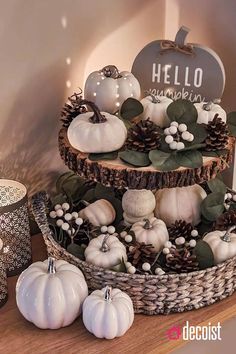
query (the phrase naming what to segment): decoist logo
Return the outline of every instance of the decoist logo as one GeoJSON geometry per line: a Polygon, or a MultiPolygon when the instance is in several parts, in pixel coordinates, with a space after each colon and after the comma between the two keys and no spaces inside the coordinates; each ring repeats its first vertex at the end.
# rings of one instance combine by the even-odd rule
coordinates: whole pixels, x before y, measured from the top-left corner
{"type": "Polygon", "coordinates": [[[186,321],[185,325],[181,328],[181,326],[177,325],[178,326],[173,326],[167,330],[166,334],[168,339],[171,340],[177,340],[181,338],[186,341],[191,340],[200,340],[209,341],[222,340],[221,335],[221,327],[222,329],[220,322],[217,323],[217,325],[212,325],[210,321],[207,325],[202,326],[196,325],[198,326],[190,325],[189,321],[186,321]]]}

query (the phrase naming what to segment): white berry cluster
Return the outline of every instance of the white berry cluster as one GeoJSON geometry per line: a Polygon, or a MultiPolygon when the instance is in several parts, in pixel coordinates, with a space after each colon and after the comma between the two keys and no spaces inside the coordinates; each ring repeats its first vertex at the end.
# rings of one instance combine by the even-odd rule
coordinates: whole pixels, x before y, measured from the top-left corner
{"type": "Polygon", "coordinates": [[[175,121],[171,122],[170,127],[169,127],[164,130],[164,134],[166,135],[165,140],[171,150],[181,150],[185,148],[185,146],[184,141],[191,142],[194,140],[194,135],[187,130],[187,125],[183,123],[179,123],[175,121]],[[180,140],[182,139],[183,141],[180,140]]]}
{"type": "Polygon", "coordinates": [[[118,234],[117,235],[116,230],[114,226],[110,225],[111,226],[102,226],[100,230],[102,233],[102,234],[106,234],[107,233],[111,235],[117,236],[118,234]]]}
{"type": "Polygon", "coordinates": [[[187,243],[186,244],[186,239],[183,237],[182,236],[175,239],[175,245],[171,244],[173,243],[169,241],[166,242],[162,251],[164,255],[165,254],[166,255],[170,253],[170,248],[176,248],[176,246],[179,246],[184,245],[189,246],[192,248],[194,248],[196,245],[196,241],[194,238],[196,238],[198,235],[198,231],[195,229],[191,231],[191,236],[194,237],[187,243]]]}
{"type": "Polygon", "coordinates": [[[69,211],[71,208],[69,204],[70,203],[63,203],[62,205],[58,204],[54,206],[54,210],[52,210],[49,214],[49,216],[53,219],[57,219],[56,221],[56,225],[62,229],[62,230],[67,232],[69,236],[74,236],[76,232],[83,223],[83,219],[79,217],[78,213],[74,211],[74,212],[70,213],[69,211]],[[76,226],[77,230],[75,228],[76,226]]]}

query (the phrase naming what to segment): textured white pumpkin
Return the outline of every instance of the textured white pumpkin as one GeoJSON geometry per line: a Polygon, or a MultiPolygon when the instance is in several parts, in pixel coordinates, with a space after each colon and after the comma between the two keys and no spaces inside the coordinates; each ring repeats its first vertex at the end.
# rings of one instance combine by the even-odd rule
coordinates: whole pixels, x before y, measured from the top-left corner
{"type": "Polygon", "coordinates": [[[114,66],[107,66],[101,70],[92,72],[88,77],[85,84],[84,94],[85,98],[89,100],[94,102],[98,106],[100,110],[111,113],[115,113],[119,109],[122,104],[127,98],[132,97],[138,99],[140,98],[140,86],[138,81],[131,72],[125,71],[119,73],[118,69],[114,66]]]}
{"type": "MultiPolygon", "coordinates": [[[[214,259],[216,265],[227,260],[235,256],[236,256],[236,234],[229,231],[221,231],[217,230],[209,233],[205,236],[203,240],[208,243],[211,248],[214,255],[214,259]]],[[[235,228],[234,226],[233,229],[235,228]]]]}
{"type": "Polygon", "coordinates": [[[127,190],[124,194],[122,198],[122,207],[124,211],[123,216],[125,221],[128,223],[132,224],[138,221],[140,221],[146,218],[153,216],[153,212],[155,208],[156,203],[154,194],[149,190],[141,189],[143,190],[137,190],[133,189],[135,190],[127,190]]]}
{"type": "Polygon", "coordinates": [[[211,121],[212,121],[216,114],[218,114],[221,119],[222,119],[225,123],[227,119],[227,115],[224,109],[219,105],[212,102],[202,102],[198,103],[195,103],[194,105],[197,110],[198,114],[198,116],[197,123],[202,124],[202,123],[207,124],[211,121]]]}
{"type": "Polygon", "coordinates": [[[116,236],[110,235],[111,236],[102,234],[95,238],[90,241],[89,244],[85,250],[85,255],[86,261],[94,265],[107,269],[111,268],[115,266],[121,262],[122,258],[126,261],[127,259],[126,249],[124,245],[120,242],[116,236]]]}
{"type": "Polygon", "coordinates": [[[113,221],[114,221],[116,216],[116,212],[114,208],[110,202],[104,199],[100,199],[90,204],[79,212],[79,217],[83,218],[84,219],[88,219],[91,224],[95,226],[111,225],[113,221]]]}
{"type": "Polygon", "coordinates": [[[133,322],[134,318],[134,313],[132,301],[130,297],[125,293],[118,289],[112,289],[108,286],[100,290],[96,290],[89,295],[84,302],[83,307],[83,322],[88,331],[96,336],[96,337],[101,338],[112,339],[124,335],[126,331],[130,328],[133,322]]]}
{"type": "Polygon", "coordinates": [[[169,126],[170,122],[166,112],[168,105],[173,102],[173,100],[165,96],[156,96],[152,94],[149,94],[149,95],[141,100],[144,109],[142,115],[141,114],[142,119],[147,120],[145,119],[151,118],[149,119],[162,128],[167,127],[169,126]]]}
{"type": "Polygon", "coordinates": [[[142,241],[146,244],[152,244],[153,246],[152,252],[155,253],[159,252],[164,246],[165,242],[169,240],[169,235],[165,223],[161,220],[154,217],[153,218],[147,219],[136,223],[132,226],[131,230],[134,232],[136,240],[141,243],[142,241]]]}
{"type": "Polygon", "coordinates": [[[200,205],[207,195],[203,188],[196,184],[195,185],[186,187],[169,188],[165,188],[157,191],[155,195],[156,199],[156,207],[154,212],[155,216],[161,219],[169,226],[177,220],[184,220],[189,223],[196,225],[200,222],[201,216],[200,205]]]}
{"type": "Polygon", "coordinates": [[[56,329],[70,325],[81,313],[82,304],[88,293],[87,285],[84,277],[81,271],[76,267],[63,260],[54,260],[50,258],[42,262],[36,262],[29,266],[19,277],[16,286],[16,299],[17,305],[22,315],[28,320],[41,329],[56,329]]]}

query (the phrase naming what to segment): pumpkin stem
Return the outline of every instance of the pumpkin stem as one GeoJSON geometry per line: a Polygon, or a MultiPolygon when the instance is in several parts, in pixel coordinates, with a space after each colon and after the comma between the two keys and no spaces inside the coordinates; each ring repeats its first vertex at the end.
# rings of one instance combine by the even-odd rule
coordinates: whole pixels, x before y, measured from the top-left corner
{"type": "Polygon", "coordinates": [[[93,102],[89,101],[85,99],[84,99],[80,101],[80,105],[85,105],[89,107],[90,107],[94,114],[94,115],[89,118],[89,121],[94,124],[101,123],[103,123],[107,121],[106,117],[103,115],[101,113],[97,105],[93,102]]]}
{"type": "Polygon", "coordinates": [[[143,228],[147,230],[152,228],[152,226],[149,219],[144,219],[145,224],[144,224],[143,228]]]}
{"type": "Polygon", "coordinates": [[[106,301],[110,302],[111,300],[111,295],[112,287],[110,286],[106,286],[105,289],[104,297],[106,301]]]}
{"type": "Polygon", "coordinates": [[[236,225],[232,226],[229,228],[228,229],[225,233],[221,238],[222,241],[227,242],[231,242],[231,240],[230,233],[234,230],[236,229],[236,225]]]}
{"type": "Polygon", "coordinates": [[[145,92],[146,94],[152,98],[152,103],[161,103],[161,100],[157,97],[159,96],[154,95],[152,92],[146,91],[145,92]]]}
{"type": "Polygon", "coordinates": [[[120,78],[122,77],[119,72],[118,68],[114,65],[108,65],[104,67],[103,67],[101,71],[101,72],[105,77],[109,77],[115,79],[120,78]]]}
{"type": "Polygon", "coordinates": [[[203,109],[207,111],[210,111],[212,107],[213,103],[213,101],[210,101],[204,104],[203,105],[203,109]]]}
{"type": "Polygon", "coordinates": [[[51,257],[49,257],[48,260],[48,273],[51,274],[55,274],[56,272],[55,263],[55,259],[51,257]]]}
{"type": "Polygon", "coordinates": [[[109,236],[109,234],[105,235],[103,240],[102,245],[100,249],[102,252],[106,252],[109,251],[109,247],[108,247],[107,243],[106,243],[109,236]]]}

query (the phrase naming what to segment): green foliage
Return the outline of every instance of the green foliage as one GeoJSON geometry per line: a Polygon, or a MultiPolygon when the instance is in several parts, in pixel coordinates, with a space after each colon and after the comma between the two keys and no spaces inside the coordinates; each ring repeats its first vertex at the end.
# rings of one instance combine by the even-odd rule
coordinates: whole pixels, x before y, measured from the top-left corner
{"type": "Polygon", "coordinates": [[[114,152],[104,153],[90,153],[88,157],[91,161],[109,160],[115,160],[118,156],[118,151],[112,151],[114,152]]]}
{"type": "Polygon", "coordinates": [[[82,247],[77,244],[73,243],[72,243],[68,245],[67,250],[70,253],[81,260],[85,261],[85,257],[84,254],[85,248],[82,247]]]}
{"type": "Polygon", "coordinates": [[[196,255],[200,270],[201,269],[205,269],[213,266],[214,264],[214,256],[212,251],[208,243],[203,240],[199,240],[201,241],[198,241],[193,251],[194,254],[196,255]]]}
{"type": "Polygon", "coordinates": [[[148,153],[146,153],[135,151],[130,150],[127,150],[119,152],[119,158],[123,161],[135,167],[144,167],[149,166],[151,162],[150,161],[148,155],[148,153]]]}
{"type": "Polygon", "coordinates": [[[124,101],[120,109],[119,115],[120,115],[122,119],[130,121],[141,114],[143,111],[143,106],[141,103],[141,102],[136,99],[130,97],[124,101]]]}
{"type": "Polygon", "coordinates": [[[176,160],[176,154],[174,153],[168,153],[158,150],[153,150],[149,152],[149,158],[151,161],[153,166],[159,170],[162,171],[169,171],[177,169],[179,166],[178,162],[176,160]]]}
{"type": "Polygon", "coordinates": [[[215,221],[224,211],[224,200],[225,194],[221,192],[215,192],[210,194],[205,198],[201,204],[201,212],[204,218],[209,221],[215,221]]]}
{"type": "Polygon", "coordinates": [[[230,112],[227,116],[227,122],[230,132],[232,136],[236,137],[236,112],[230,112]]]}
{"type": "Polygon", "coordinates": [[[167,110],[167,114],[170,120],[172,121],[176,121],[179,123],[184,123],[188,125],[190,123],[196,123],[198,115],[197,111],[193,103],[188,100],[182,99],[180,99],[173,102],[168,106],[167,110]]]}
{"type": "Polygon", "coordinates": [[[219,192],[223,194],[225,194],[227,191],[227,187],[221,179],[216,177],[217,178],[212,179],[207,182],[208,187],[210,190],[210,191],[214,193],[215,192],[219,192]]]}

